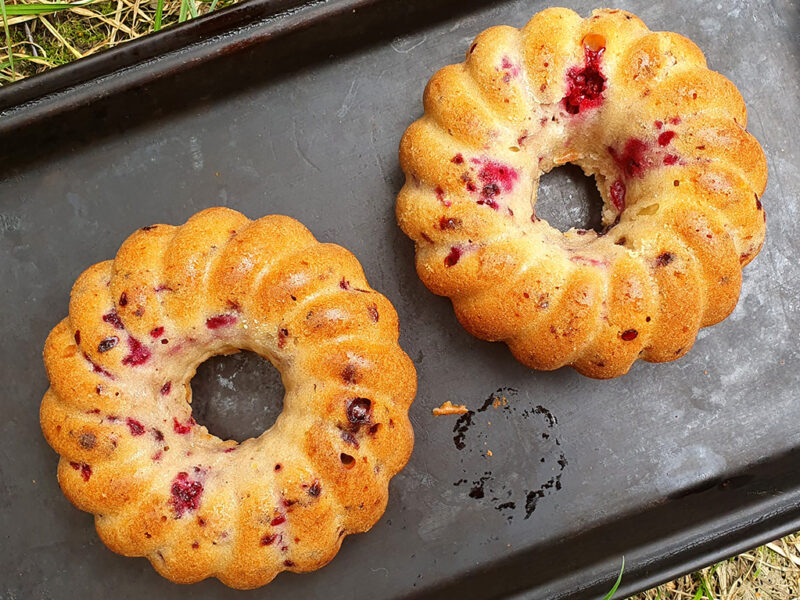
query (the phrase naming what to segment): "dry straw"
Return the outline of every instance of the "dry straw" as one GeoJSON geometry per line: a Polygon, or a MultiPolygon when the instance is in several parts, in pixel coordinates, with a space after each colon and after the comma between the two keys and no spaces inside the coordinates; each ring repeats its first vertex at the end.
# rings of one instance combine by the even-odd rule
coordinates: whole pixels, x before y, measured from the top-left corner
{"type": "Polygon", "coordinates": [[[0,18],[3,24],[0,47],[0,85],[11,83],[73,60],[84,57],[180,22],[206,14],[218,8],[232,4],[237,0],[75,0],[71,2],[31,2],[23,0],[0,0],[0,18]]]}

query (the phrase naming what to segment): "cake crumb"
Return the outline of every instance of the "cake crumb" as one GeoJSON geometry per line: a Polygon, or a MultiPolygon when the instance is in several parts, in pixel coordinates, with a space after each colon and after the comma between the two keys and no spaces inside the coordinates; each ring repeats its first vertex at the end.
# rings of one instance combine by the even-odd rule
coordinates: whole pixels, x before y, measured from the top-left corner
{"type": "Polygon", "coordinates": [[[493,456],[493,454],[491,450],[487,450],[487,454],[489,457],[493,456]]]}
{"type": "Polygon", "coordinates": [[[452,404],[450,400],[444,402],[441,406],[433,409],[432,411],[434,416],[448,415],[457,414],[464,414],[468,412],[467,406],[463,405],[456,405],[452,404]]]}
{"type": "Polygon", "coordinates": [[[492,407],[495,408],[504,407],[508,405],[508,402],[506,397],[501,397],[503,398],[495,398],[492,404],[492,407]]]}

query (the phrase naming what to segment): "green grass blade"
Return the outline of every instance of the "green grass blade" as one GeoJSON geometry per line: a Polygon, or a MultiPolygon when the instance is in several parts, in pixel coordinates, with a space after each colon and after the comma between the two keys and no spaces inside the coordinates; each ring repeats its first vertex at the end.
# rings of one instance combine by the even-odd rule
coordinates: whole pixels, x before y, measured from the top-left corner
{"type": "Polygon", "coordinates": [[[192,18],[197,18],[198,15],[196,6],[194,0],[186,0],[187,4],[188,4],[189,12],[192,18]]]}
{"type": "Polygon", "coordinates": [[[14,63],[13,50],[13,46],[11,41],[11,37],[8,24],[5,0],[0,0],[0,16],[2,16],[4,26],[7,50],[9,58],[9,62],[12,72],[12,81],[16,80],[16,71],[14,63]]]}
{"type": "Polygon", "coordinates": [[[156,11],[154,19],[154,25],[153,30],[157,32],[161,29],[161,25],[163,12],[163,8],[164,0],[157,0],[157,4],[156,11]]]}
{"type": "Polygon", "coordinates": [[[179,15],[179,23],[183,23],[187,19],[188,9],[188,0],[181,0],[180,10],[179,15]]]}
{"type": "Polygon", "coordinates": [[[604,596],[603,600],[611,600],[616,592],[621,582],[624,570],[625,564],[625,560],[623,555],[622,562],[619,574],[615,583],[610,591],[604,596]]]}
{"type": "Polygon", "coordinates": [[[4,20],[6,15],[11,16],[44,15],[86,5],[91,0],[82,0],[74,3],[41,3],[21,4],[6,6],[4,12],[4,20]]]}
{"type": "Polygon", "coordinates": [[[711,590],[707,580],[705,576],[701,575],[701,588],[707,596],[709,600],[716,600],[711,590]]]}

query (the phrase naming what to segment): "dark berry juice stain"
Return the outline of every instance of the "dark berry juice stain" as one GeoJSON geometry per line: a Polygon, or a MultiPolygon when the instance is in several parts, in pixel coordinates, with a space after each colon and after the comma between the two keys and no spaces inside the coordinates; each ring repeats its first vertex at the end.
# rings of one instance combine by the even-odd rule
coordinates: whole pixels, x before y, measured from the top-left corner
{"type": "Polygon", "coordinates": [[[524,514],[525,520],[531,517],[541,499],[561,489],[563,472],[568,464],[557,433],[558,418],[543,405],[526,404],[514,388],[500,388],[483,401],[480,407],[460,416],[454,426],[454,444],[459,451],[480,456],[461,458],[463,476],[452,485],[464,488],[466,496],[483,503],[489,503],[510,521],[518,514],[524,514]]]}
{"type": "MultiPolygon", "coordinates": [[[[544,415],[548,423],[549,427],[556,426],[558,422],[554,415],[547,409],[540,405],[538,405],[531,411],[535,414],[540,415],[544,415]]],[[[523,410],[523,416],[527,416],[523,410]]]]}
{"type": "MultiPolygon", "coordinates": [[[[484,412],[496,402],[502,403],[502,398],[504,394],[515,395],[519,391],[509,387],[499,388],[499,389],[485,400],[481,407],[474,411],[470,410],[459,417],[455,423],[453,431],[456,435],[454,436],[453,440],[457,449],[462,450],[466,447],[465,440],[468,431],[472,424],[474,415],[478,413],[484,412]]],[[[507,408],[508,404],[504,407],[507,408]]]]}
{"type": "Polygon", "coordinates": [[[457,449],[462,450],[466,447],[465,440],[466,435],[472,423],[472,418],[475,413],[471,410],[466,413],[462,414],[457,420],[453,430],[456,435],[454,436],[453,440],[457,449]]]}
{"type": "Polygon", "coordinates": [[[486,483],[492,476],[492,471],[486,471],[477,481],[473,481],[473,485],[469,492],[469,497],[477,499],[483,498],[485,496],[485,492],[484,487],[486,483]]]}

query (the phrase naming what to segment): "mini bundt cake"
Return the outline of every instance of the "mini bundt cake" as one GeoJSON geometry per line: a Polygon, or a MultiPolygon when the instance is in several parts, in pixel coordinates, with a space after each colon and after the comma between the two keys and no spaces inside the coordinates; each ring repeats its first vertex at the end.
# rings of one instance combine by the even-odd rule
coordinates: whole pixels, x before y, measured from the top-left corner
{"type": "Polygon", "coordinates": [[[401,229],[416,242],[417,273],[432,292],[450,297],[459,321],[472,334],[485,340],[506,342],[517,359],[532,368],[551,370],[568,364],[590,377],[609,378],[624,374],[638,357],[654,362],[674,360],[689,351],[700,328],[722,321],[737,305],[743,268],[759,251],[765,235],[765,218],[760,199],[766,184],[766,161],[760,145],[746,130],[746,110],[740,93],[728,79],[707,68],[703,54],[693,42],[673,32],[652,32],[635,16],[622,10],[597,10],[587,20],[568,9],[552,8],[536,14],[522,29],[500,26],[483,31],[469,48],[463,63],[442,68],[428,83],[424,96],[424,116],[407,129],[400,147],[400,160],[407,177],[398,199],[397,214],[401,229]],[[563,234],[537,217],[534,208],[540,175],[569,161],[594,177],[603,199],[603,233],[572,229],[563,234]]]}
{"type": "Polygon", "coordinates": [[[124,242],[114,260],[93,265],[80,276],[72,290],[68,316],[50,332],[43,355],[51,386],[41,402],[41,425],[47,441],[61,456],[57,477],[66,496],[80,509],[94,514],[97,531],[106,545],[119,554],[148,557],[158,572],[174,582],[189,583],[214,575],[233,588],[252,588],[266,584],[281,571],[311,571],[333,559],[345,535],[368,530],[386,509],[388,480],[404,466],[412,450],[413,435],[407,412],[416,390],[415,368],[398,344],[397,314],[388,299],[371,289],[355,256],[339,246],[319,243],[302,224],[286,216],[268,216],[253,222],[234,210],[215,208],[198,213],[181,226],[155,225],[138,230],[124,242]],[[239,349],[253,350],[279,368],[285,388],[284,410],[270,430],[241,444],[216,438],[192,418],[190,380],[199,364],[210,357],[239,349]]]}

